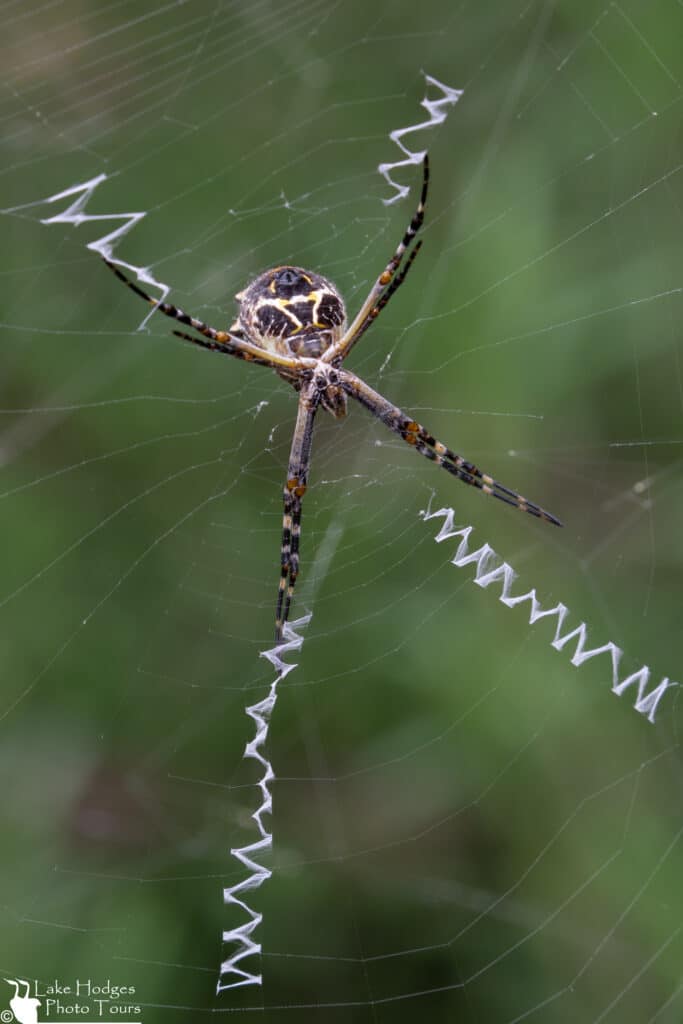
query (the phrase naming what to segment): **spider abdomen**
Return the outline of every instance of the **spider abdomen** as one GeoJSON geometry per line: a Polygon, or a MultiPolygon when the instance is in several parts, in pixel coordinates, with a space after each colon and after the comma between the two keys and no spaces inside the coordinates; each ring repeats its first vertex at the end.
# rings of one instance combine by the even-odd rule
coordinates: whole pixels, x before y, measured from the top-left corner
{"type": "Polygon", "coordinates": [[[283,355],[318,358],[343,336],[346,320],[345,305],[333,284],[319,274],[293,266],[279,266],[263,273],[253,280],[244,291],[236,296],[240,304],[237,327],[254,344],[283,355]]]}

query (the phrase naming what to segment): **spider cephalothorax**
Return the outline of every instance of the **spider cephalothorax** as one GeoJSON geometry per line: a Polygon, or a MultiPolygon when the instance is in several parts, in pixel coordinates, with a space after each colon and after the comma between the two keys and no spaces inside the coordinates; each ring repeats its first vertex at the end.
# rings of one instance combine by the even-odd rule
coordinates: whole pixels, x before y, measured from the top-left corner
{"type": "Polygon", "coordinates": [[[346,319],[344,304],[335,287],[321,275],[295,266],[279,266],[262,273],[236,296],[240,304],[238,318],[233,328],[267,350],[287,356],[319,357],[343,336],[346,319]]]}
{"type": "Polygon", "coordinates": [[[280,575],[276,612],[276,641],[282,639],[299,570],[299,548],[302,499],[306,493],[315,413],[321,407],[338,417],[345,416],[348,396],[355,400],[410,446],[460,480],[505,503],[558,526],[562,525],[555,516],[503,485],[442,443],[411,417],[341,365],[405,279],[422,244],[418,241],[405,256],[423,222],[430,167],[425,153],[422,190],[418,206],[396,250],[377,279],[352,322],[347,327],[344,304],[335,287],[321,275],[293,266],[278,266],[261,274],[236,296],[240,304],[237,322],[228,330],[218,330],[173,305],[153,299],[109,260],[105,260],[118,278],[159,311],[198,332],[201,337],[174,330],[175,335],[198,346],[270,367],[300,394],[285,486],[280,575]]]}

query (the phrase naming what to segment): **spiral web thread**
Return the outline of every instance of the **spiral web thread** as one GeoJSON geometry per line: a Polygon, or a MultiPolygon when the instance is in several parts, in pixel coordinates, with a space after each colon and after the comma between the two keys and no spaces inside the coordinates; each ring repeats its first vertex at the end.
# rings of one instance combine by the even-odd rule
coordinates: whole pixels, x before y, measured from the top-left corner
{"type": "Polygon", "coordinates": [[[251,937],[262,921],[262,914],[252,909],[242,896],[258,888],[271,877],[272,871],[254,858],[272,850],[272,834],[264,823],[264,815],[272,813],[272,795],[269,787],[275,776],[272,765],[263,751],[268,737],[270,719],[277,701],[278,685],[297,665],[283,662],[282,656],[289,652],[301,650],[303,639],[296,631],[307,626],[311,618],[309,614],[284,626],[284,641],[273,648],[259,653],[271,663],[277,673],[267,696],[259,702],[245,708],[246,713],[255,723],[254,737],[246,744],[243,757],[256,760],[264,771],[256,785],[261,793],[261,803],[251,817],[255,821],[260,838],[255,842],[241,848],[232,848],[230,852],[248,871],[247,876],[234,885],[224,889],[223,895],[225,904],[237,906],[248,918],[245,923],[223,932],[223,944],[234,945],[234,951],[221,964],[216,993],[247,985],[262,985],[261,973],[253,973],[241,965],[244,959],[261,952],[261,945],[251,937]]]}
{"type": "MultiPolygon", "coordinates": [[[[144,211],[91,214],[85,212],[86,207],[98,188],[108,180],[108,176],[103,173],[93,178],[70,187],[53,195],[0,211],[5,214],[16,213],[36,207],[71,200],[66,209],[52,216],[41,219],[41,223],[48,226],[62,224],[67,224],[79,227],[83,225],[111,221],[120,222],[115,229],[87,244],[86,248],[98,254],[109,261],[134,273],[139,282],[161,289],[160,302],[165,301],[170,291],[170,286],[157,280],[149,267],[141,267],[116,258],[114,254],[114,246],[148,214],[144,211]]],[[[155,306],[149,312],[140,326],[141,330],[155,311],[155,306]]]]}
{"type": "Polygon", "coordinates": [[[459,527],[455,525],[455,511],[451,508],[442,508],[434,512],[428,510],[421,513],[424,522],[438,517],[444,519],[443,525],[435,537],[437,543],[457,537],[461,539],[451,563],[459,568],[474,563],[476,567],[473,582],[484,589],[493,583],[503,583],[499,600],[507,607],[511,608],[528,601],[530,605],[529,624],[533,625],[543,618],[556,617],[557,625],[551,645],[558,652],[575,640],[571,664],[577,667],[590,659],[602,654],[610,656],[612,671],[612,692],[621,697],[629,687],[635,686],[637,691],[633,708],[653,724],[660,701],[668,690],[680,685],[666,676],[649,692],[650,669],[646,665],[622,679],[619,678],[619,666],[624,652],[611,641],[592,649],[587,649],[588,632],[585,621],[562,635],[565,622],[570,612],[567,606],[560,602],[551,608],[543,608],[537,598],[535,588],[521,595],[511,595],[511,588],[518,575],[486,542],[476,550],[470,552],[468,542],[473,530],[472,526],[459,527]]]}
{"type": "Polygon", "coordinates": [[[425,121],[392,131],[390,137],[405,155],[406,159],[379,164],[378,170],[385,178],[388,184],[396,190],[393,196],[383,201],[385,205],[390,205],[409,194],[409,187],[399,184],[392,179],[391,172],[397,168],[421,164],[425,155],[425,151],[413,151],[404,144],[402,140],[405,135],[424,130],[440,124],[446,119],[449,107],[454,106],[463,94],[463,90],[452,89],[435,78],[423,72],[426,84],[441,91],[442,96],[437,99],[430,99],[425,96],[420,105],[426,110],[430,117],[425,121]]]}

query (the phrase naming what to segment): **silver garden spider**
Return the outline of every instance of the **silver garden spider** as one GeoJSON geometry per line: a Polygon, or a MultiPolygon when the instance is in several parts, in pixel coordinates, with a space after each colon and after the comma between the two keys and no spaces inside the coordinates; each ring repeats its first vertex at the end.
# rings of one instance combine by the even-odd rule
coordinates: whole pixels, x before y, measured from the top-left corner
{"type": "Polygon", "coordinates": [[[418,240],[403,263],[403,259],[423,223],[429,180],[428,155],[424,156],[421,198],[399,246],[372,287],[358,313],[347,327],[344,302],[332,283],[316,273],[293,266],[278,266],[259,275],[236,297],[240,304],[237,319],[228,331],[217,330],[168,303],[156,301],[126,277],[116,265],[104,259],[116,276],[156,309],[201,334],[201,338],[176,330],[174,335],[199,346],[272,368],[300,394],[285,486],[281,552],[281,566],[276,609],[275,639],[280,643],[289,614],[298,573],[302,500],[307,488],[314,420],[319,407],[339,418],[346,416],[348,396],[358,402],[415,450],[466,483],[514,507],[561,527],[559,519],[496,481],[433,437],[425,428],[341,365],[404,281],[422,244],[418,240]]]}

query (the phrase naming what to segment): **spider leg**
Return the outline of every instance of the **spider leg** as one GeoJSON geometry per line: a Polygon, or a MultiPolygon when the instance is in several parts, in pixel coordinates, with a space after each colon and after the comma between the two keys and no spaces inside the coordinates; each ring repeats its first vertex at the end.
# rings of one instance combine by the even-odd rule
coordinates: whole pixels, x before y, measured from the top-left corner
{"type": "Polygon", "coordinates": [[[255,345],[226,331],[217,330],[198,319],[191,316],[172,304],[157,301],[126,276],[115,264],[103,257],[105,263],[117,277],[137,295],[160,312],[199,332],[211,342],[207,343],[182,332],[173,332],[185,340],[190,341],[202,347],[232,355],[242,359],[275,368],[284,368],[296,370],[314,366],[315,360],[283,356],[255,345]]]}
{"type": "Polygon", "coordinates": [[[293,594],[299,570],[299,552],[302,499],[306,491],[310,461],[314,418],[319,402],[318,389],[309,385],[303,387],[300,393],[297,417],[289,458],[287,478],[283,492],[284,503],[281,554],[281,573],[279,582],[276,612],[275,642],[282,642],[284,625],[288,620],[293,594]]]}
{"type": "Polygon", "coordinates": [[[393,279],[378,300],[376,305],[370,310],[365,320],[360,326],[346,348],[344,358],[360,339],[385,307],[392,296],[402,284],[407,276],[422,245],[422,240],[418,240],[410,252],[405,264],[400,271],[393,279]]]}
{"type": "Polygon", "coordinates": [[[251,362],[261,365],[270,366],[274,366],[267,353],[262,357],[253,355],[249,352],[244,352],[237,348],[232,347],[229,343],[225,343],[217,341],[201,339],[181,331],[173,330],[171,333],[177,337],[211,351],[221,352],[251,362]]]}
{"type": "Polygon", "coordinates": [[[458,455],[432,436],[418,423],[352,373],[339,369],[339,382],[343,390],[367,409],[390,429],[424,456],[430,459],[456,477],[505,503],[561,527],[563,523],[553,515],[514,491],[500,484],[490,476],[482,472],[477,466],[458,455]]]}
{"type": "Polygon", "coordinates": [[[402,273],[395,277],[407,250],[423,224],[429,184],[429,155],[425,153],[423,161],[423,179],[421,193],[417,208],[397,248],[383,271],[379,276],[356,316],[342,338],[324,353],[323,360],[327,362],[340,358],[343,360],[356,342],[383,308],[398,288],[404,281],[418,251],[421,243],[414,248],[402,273]]]}

